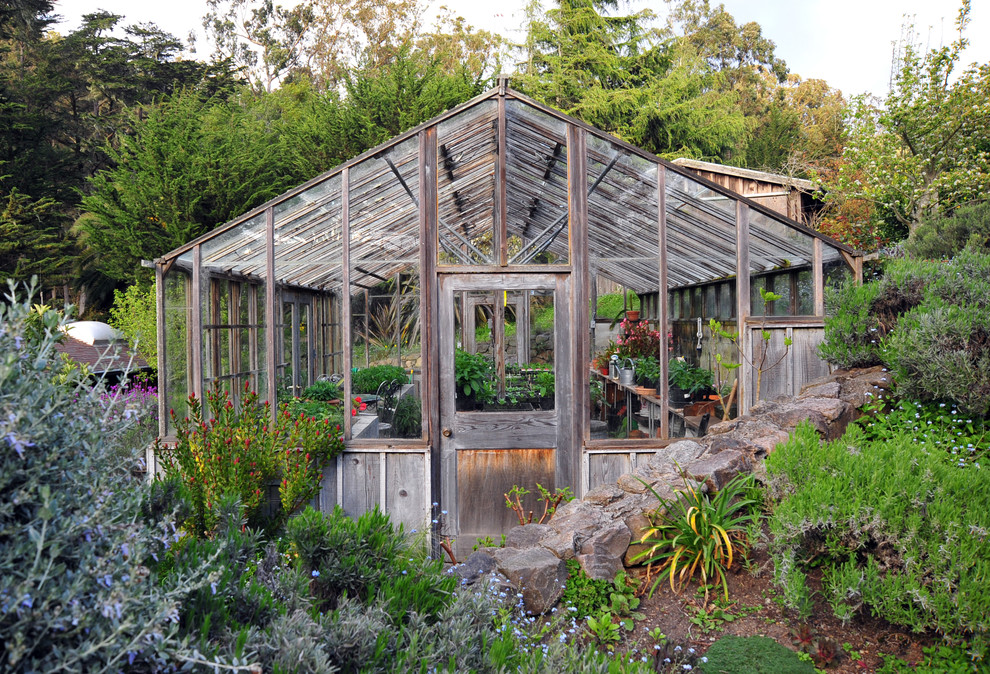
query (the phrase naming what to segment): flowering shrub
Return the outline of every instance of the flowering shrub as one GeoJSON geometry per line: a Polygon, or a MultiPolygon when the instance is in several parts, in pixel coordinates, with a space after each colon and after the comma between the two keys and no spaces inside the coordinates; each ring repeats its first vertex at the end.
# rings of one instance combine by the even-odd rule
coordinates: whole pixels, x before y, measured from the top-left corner
{"type": "Polygon", "coordinates": [[[204,417],[201,401],[194,396],[189,397],[189,416],[179,420],[172,411],[178,439],[173,445],[156,443],[156,452],[162,457],[166,478],[178,478],[182,483],[184,496],[193,511],[187,525],[199,537],[213,531],[217,521],[215,509],[222,495],[235,494],[240,500],[244,517],[250,525],[277,525],[318,493],[322,467],[344,449],[339,427],[301,415],[295,418],[283,405],[272,424],[269,403],[258,404],[258,395],[246,386],[240,407],[235,407],[226,391],[207,392],[208,419],[204,417]],[[280,478],[279,490],[282,512],[266,523],[263,509],[269,484],[280,478]]]}
{"type": "Polygon", "coordinates": [[[123,457],[143,460],[145,455],[140,451],[152,444],[158,433],[158,391],[155,385],[145,382],[137,382],[130,385],[113,385],[100,395],[101,404],[107,411],[109,424],[108,429],[114,429],[108,436],[109,444],[123,457]]]}
{"type": "Polygon", "coordinates": [[[620,323],[621,331],[616,341],[620,358],[639,358],[649,356],[659,358],[661,351],[660,332],[651,328],[649,321],[632,321],[625,319],[620,323]]]}

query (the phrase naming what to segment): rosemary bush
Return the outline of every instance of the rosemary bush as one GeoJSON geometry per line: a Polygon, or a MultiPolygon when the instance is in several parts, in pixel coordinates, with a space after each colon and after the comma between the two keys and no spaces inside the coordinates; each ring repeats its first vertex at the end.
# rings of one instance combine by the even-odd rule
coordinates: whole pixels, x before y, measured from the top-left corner
{"type": "Polygon", "coordinates": [[[985,652],[989,635],[985,617],[990,614],[990,595],[986,591],[986,579],[990,573],[990,513],[981,505],[990,502],[990,483],[978,461],[959,462],[946,440],[961,431],[954,426],[940,427],[930,417],[919,427],[899,416],[898,426],[887,424],[886,429],[851,427],[841,439],[823,444],[810,424],[801,424],[788,442],[779,446],[766,460],[773,491],[780,498],[771,520],[772,548],[777,566],[786,570],[791,592],[798,595],[803,578],[802,562],[813,559],[824,567],[824,593],[839,617],[847,620],[864,611],[917,630],[933,629],[944,635],[971,640],[977,652],[985,652]]]}

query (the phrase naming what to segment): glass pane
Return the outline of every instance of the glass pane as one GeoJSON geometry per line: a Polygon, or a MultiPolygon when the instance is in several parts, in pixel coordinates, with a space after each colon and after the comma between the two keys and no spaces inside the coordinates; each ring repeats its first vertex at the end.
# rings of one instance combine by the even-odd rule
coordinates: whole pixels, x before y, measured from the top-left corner
{"type": "Polygon", "coordinates": [[[189,361],[189,351],[191,347],[190,327],[192,306],[190,297],[191,285],[190,275],[179,269],[176,264],[164,277],[165,309],[165,343],[162,347],[165,353],[165,369],[164,376],[167,399],[165,433],[169,436],[176,432],[168,411],[173,410],[178,417],[183,417],[187,414],[186,403],[191,387],[189,361]]]}
{"type": "Polygon", "coordinates": [[[567,166],[568,156],[565,123],[519,101],[506,100],[506,125],[507,245],[510,264],[567,264],[569,260],[567,166]]]}
{"type": "Polygon", "coordinates": [[[492,100],[487,100],[457,116],[441,123],[438,128],[438,264],[492,264],[497,261],[494,252],[494,202],[497,144],[497,103],[492,100]]]}
{"type": "Polygon", "coordinates": [[[295,387],[295,370],[293,360],[293,304],[289,302],[282,302],[281,322],[277,327],[281,332],[281,353],[277,383],[278,388],[277,395],[279,402],[286,402],[291,398],[299,394],[295,387]]]}
{"type": "Polygon", "coordinates": [[[275,276],[278,281],[298,286],[323,287],[332,280],[341,278],[342,243],[342,213],[341,176],[336,175],[305,190],[276,205],[274,209],[274,228],[275,276]]]}
{"type": "Polygon", "coordinates": [[[310,355],[310,307],[309,303],[302,303],[298,305],[299,313],[298,341],[299,345],[299,377],[298,388],[300,392],[310,385],[309,369],[310,355]]]}
{"type": "Polygon", "coordinates": [[[814,315],[814,292],[812,271],[809,269],[798,272],[797,277],[797,289],[798,295],[797,314],[805,316],[814,315]]]}
{"type": "Polygon", "coordinates": [[[733,277],[736,272],[736,247],[735,202],[690,178],[668,169],[665,174],[666,217],[668,262],[668,276],[671,287],[685,286],[733,277]]]}
{"type": "Polygon", "coordinates": [[[233,272],[248,276],[254,276],[263,281],[265,274],[266,246],[265,240],[266,218],[265,213],[260,213],[239,225],[213,237],[201,244],[201,257],[204,268],[212,273],[228,273],[233,272]]]}
{"type": "Polygon", "coordinates": [[[422,355],[420,323],[420,252],[418,139],[413,137],[393,147],[384,154],[365,160],[351,169],[349,178],[351,286],[345,298],[351,303],[352,395],[377,396],[379,387],[403,387],[394,395],[385,396],[382,404],[368,405],[352,419],[351,438],[404,437],[422,438],[420,378],[422,355]]]}
{"type": "Polygon", "coordinates": [[[813,237],[762,213],[750,211],[750,264],[751,282],[753,291],[751,313],[754,317],[764,315],[764,303],[753,280],[760,274],[777,270],[788,270],[766,275],[762,286],[781,296],[769,309],[769,314],[777,316],[795,315],[800,310],[801,302],[793,296],[792,279],[794,272],[810,270],[813,256],[813,237]]]}

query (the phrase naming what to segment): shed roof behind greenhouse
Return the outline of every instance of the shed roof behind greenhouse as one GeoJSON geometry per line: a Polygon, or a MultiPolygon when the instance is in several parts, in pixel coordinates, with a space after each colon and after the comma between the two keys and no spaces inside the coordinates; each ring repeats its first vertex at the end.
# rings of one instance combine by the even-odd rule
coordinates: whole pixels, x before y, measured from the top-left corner
{"type": "Polygon", "coordinates": [[[200,246],[200,263],[212,273],[266,279],[269,213],[273,220],[272,239],[276,280],[292,286],[324,290],[342,278],[344,218],[349,232],[350,285],[358,291],[418,263],[421,237],[420,197],[434,192],[420,189],[420,176],[436,176],[436,235],[440,254],[453,265],[499,265],[494,233],[504,217],[509,248],[503,255],[510,267],[548,260],[569,263],[568,124],[586,131],[588,257],[596,272],[638,292],[656,292],[659,286],[657,255],[658,228],[665,222],[668,286],[699,284],[737,274],[736,210],[739,202],[749,205],[748,259],[754,272],[810,264],[814,238],[824,240],[825,260],[856,254],[852,249],[673,164],[510,90],[494,89],[335,168],[163,256],[160,262],[192,265],[193,248],[200,246]],[[422,131],[436,126],[436,164],[421,166],[422,131]],[[658,218],[658,202],[663,200],[665,217],[658,218]]]}

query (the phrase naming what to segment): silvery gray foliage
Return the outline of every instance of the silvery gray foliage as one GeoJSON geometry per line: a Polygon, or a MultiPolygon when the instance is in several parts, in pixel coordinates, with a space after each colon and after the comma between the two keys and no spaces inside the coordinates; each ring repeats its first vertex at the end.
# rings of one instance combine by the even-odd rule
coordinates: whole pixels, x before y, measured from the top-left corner
{"type": "Polygon", "coordinates": [[[167,587],[160,585],[148,566],[179,538],[174,523],[168,517],[149,523],[140,516],[144,487],[129,468],[107,452],[106,406],[100,402],[103,385],[91,386],[80,373],[63,372],[53,349],[64,320],[56,311],[32,312],[29,298],[19,299],[12,284],[5,304],[0,304],[0,640],[3,644],[0,671],[171,671],[201,657],[176,638],[181,600],[194,588],[210,583],[206,566],[167,587]]]}

